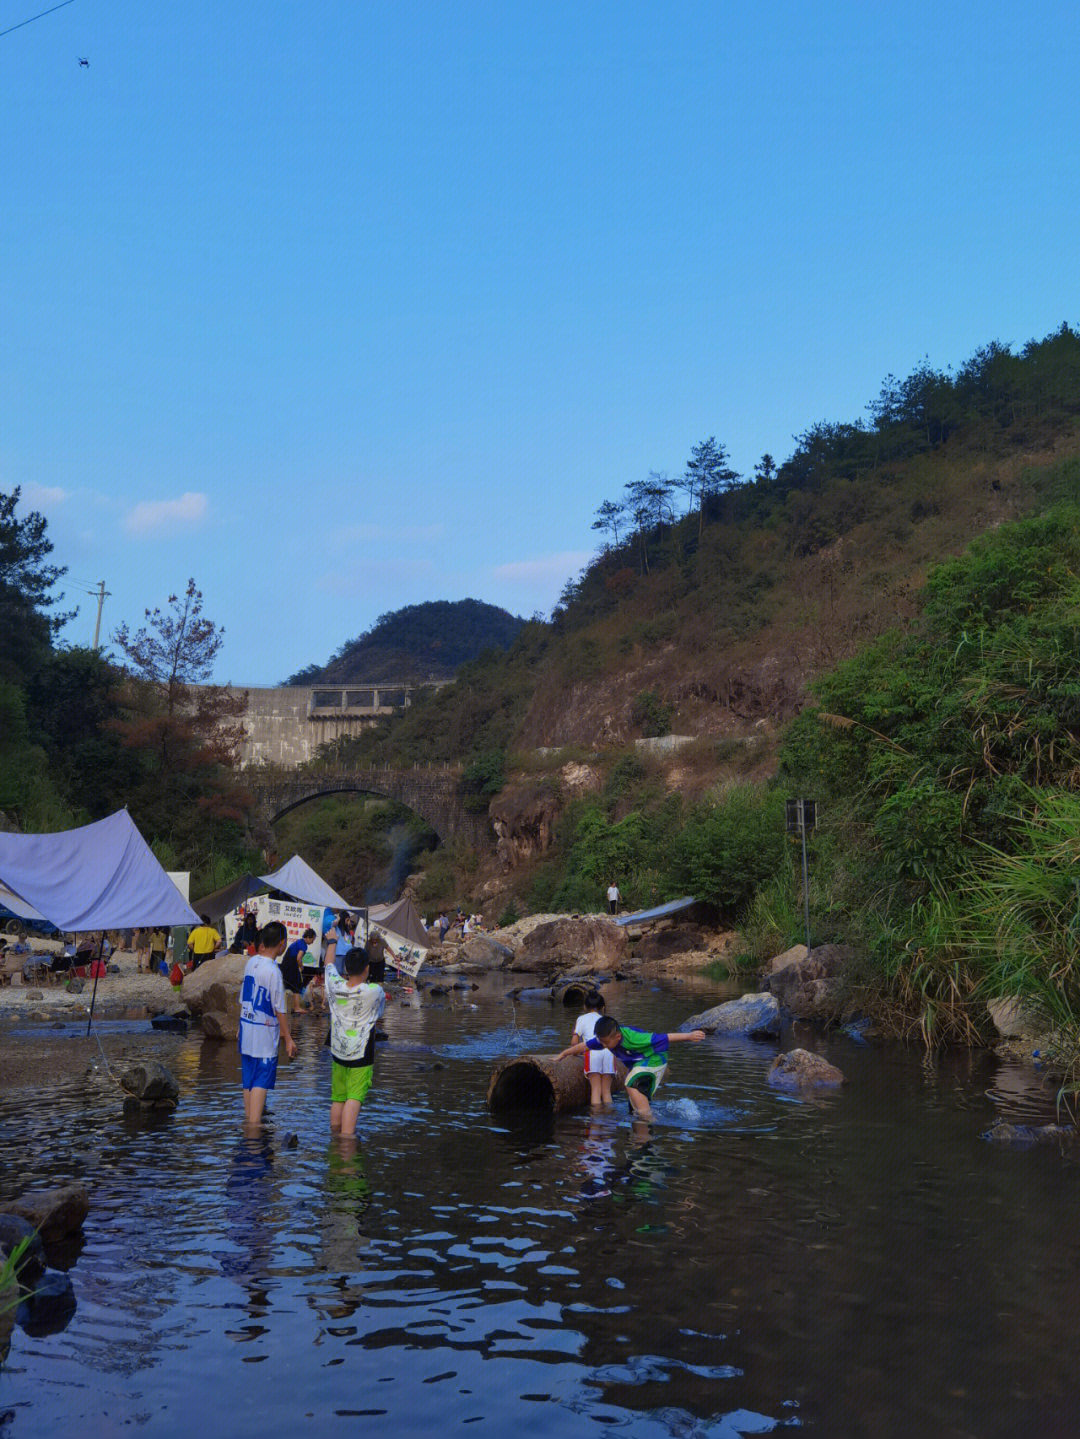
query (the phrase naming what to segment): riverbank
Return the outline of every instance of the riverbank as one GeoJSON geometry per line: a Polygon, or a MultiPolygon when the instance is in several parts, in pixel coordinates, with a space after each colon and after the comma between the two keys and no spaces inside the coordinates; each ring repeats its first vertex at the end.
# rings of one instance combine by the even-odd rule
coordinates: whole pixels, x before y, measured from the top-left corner
{"type": "MultiPolygon", "coordinates": [[[[183,1007],[182,992],[175,991],[164,975],[138,971],[136,956],[133,951],[114,951],[109,963],[118,966],[119,973],[108,973],[98,981],[94,1013],[99,1018],[122,1018],[124,1010],[145,1009],[151,1013],[171,1012],[183,1007]]],[[[70,1020],[88,1009],[94,981],[87,979],[83,991],[71,993],[63,983],[51,982],[39,986],[17,981],[0,989],[0,1024],[24,1014],[27,1018],[43,1020],[70,1020]]]]}

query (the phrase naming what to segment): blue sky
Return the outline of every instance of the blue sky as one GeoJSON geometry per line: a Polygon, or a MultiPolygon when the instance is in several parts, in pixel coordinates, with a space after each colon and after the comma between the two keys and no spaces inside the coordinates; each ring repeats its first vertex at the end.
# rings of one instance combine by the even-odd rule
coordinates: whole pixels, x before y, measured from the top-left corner
{"type": "MultiPolygon", "coordinates": [[[[0,490],[17,486],[48,517],[58,559],[78,582],[107,581],[106,630],[140,617],[194,575],[226,636],[217,678],[264,685],[330,653],[388,609],[428,599],[476,596],[524,614],[546,610],[592,550],[595,507],[653,469],[680,473],[694,443],[715,432],[742,473],[818,419],[855,419],[888,372],[959,362],[991,338],[1016,344],[1079,318],[1080,151],[1076,142],[1080,18],[1072,5],[922,4],[448,4],[189,0],[184,6],[80,0],[0,40],[0,490]]],[[[72,589],[82,608],[67,637],[89,642],[95,605],[72,589]]],[[[0,0],[0,30],[45,6],[0,0]]]]}

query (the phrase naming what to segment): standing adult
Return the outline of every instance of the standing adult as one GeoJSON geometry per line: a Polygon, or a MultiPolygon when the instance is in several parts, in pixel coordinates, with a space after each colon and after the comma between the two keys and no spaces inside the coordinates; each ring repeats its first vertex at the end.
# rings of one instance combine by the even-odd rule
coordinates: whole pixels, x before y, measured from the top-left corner
{"type": "Polygon", "coordinates": [[[608,906],[609,914],[614,915],[618,913],[621,902],[621,897],[620,892],[616,884],[613,882],[608,885],[607,894],[608,906]]]}
{"type": "Polygon", "coordinates": [[[154,928],[150,934],[149,949],[149,971],[155,972],[160,970],[166,959],[168,936],[166,930],[159,926],[154,928]]]}
{"type": "Polygon", "coordinates": [[[289,1029],[282,976],[277,961],[284,952],[287,944],[286,927],[278,921],[271,921],[259,932],[256,952],[245,967],[241,988],[238,1046],[241,1057],[245,1123],[251,1127],[261,1123],[268,1091],[275,1087],[279,1041],[283,1041],[289,1058],[296,1054],[296,1047],[289,1029]]]}
{"type": "Polygon", "coordinates": [[[202,914],[200,918],[200,925],[191,930],[188,936],[188,948],[192,958],[192,966],[195,970],[204,962],[213,958],[222,942],[222,937],[212,924],[208,915],[202,914]]]}
{"type": "Polygon", "coordinates": [[[286,950],[281,963],[281,972],[283,984],[286,992],[289,1011],[293,1013],[298,1012],[300,1007],[300,997],[305,985],[303,966],[310,943],[314,942],[316,935],[314,929],[309,927],[300,938],[292,942],[286,950]]]}

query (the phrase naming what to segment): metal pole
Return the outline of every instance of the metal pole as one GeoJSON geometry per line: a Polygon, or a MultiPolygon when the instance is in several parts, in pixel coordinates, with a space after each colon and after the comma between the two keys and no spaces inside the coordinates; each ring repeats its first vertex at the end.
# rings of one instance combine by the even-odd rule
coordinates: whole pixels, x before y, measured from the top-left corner
{"type": "Polygon", "coordinates": [[[100,632],[103,606],[107,593],[105,589],[105,582],[103,579],[99,584],[99,589],[97,594],[98,602],[98,607],[93,639],[92,648],[95,652],[99,649],[100,632]]]}
{"type": "Polygon", "coordinates": [[[811,950],[811,942],[808,889],[808,865],[806,831],[803,803],[800,798],[798,805],[799,826],[801,835],[802,851],[802,868],[805,930],[808,956],[811,950]]]}
{"type": "MultiPolygon", "coordinates": [[[[93,962],[94,978],[91,1003],[88,1016],[87,1038],[90,1034],[96,997],[96,992],[100,970],[100,963],[103,953],[105,933],[104,927],[101,932],[101,938],[99,943],[98,962],[93,962]]],[[[76,956],[78,950],[76,935],[76,956]]]]}

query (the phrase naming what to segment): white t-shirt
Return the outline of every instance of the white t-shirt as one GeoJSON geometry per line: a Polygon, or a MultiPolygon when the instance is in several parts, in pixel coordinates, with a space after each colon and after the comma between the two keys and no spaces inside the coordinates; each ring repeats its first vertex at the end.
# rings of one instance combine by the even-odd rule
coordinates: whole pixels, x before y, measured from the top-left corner
{"type": "Polygon", "coordinates": [[[280,969],[274,959],[269,956],[257,954],[246,963],[241,988],[238,1045],[241,1054],[258,1059],[268,1059],[276,1056],[280,1037],[278,1014],[286,1012],[285,993],[280,969]]]}
{"type": "MultiPolygon", "coordinates": [[[[588,1072],[614,1074],[615,1068],[613,1055],[608,1049],[585,1052],[585,1066],[588,1072]]],[[[594,1037],[595,1026],[602,1014],[598,1011],[590,1011],[579,1016],[575,1022],[574,1034],[577,1039],[585,1042],[594,1037]]]]}
{"type": "Polygon", "coordinates": [[[610,885],[607,891],[607,897],[609,902],[618,902],[620,898],[620,894],[616,885],[610,885]]]}
{"type": "Polygon", "coordinates": [[[334,1059],[347,1064],[355,1064],[362,1059],[377,1021],[385,1010],[386,996],[381,987],[369,981],[352,987],[333,969],[328,967],[325,972],[325,983],[331,1023],[331,1052],[334,1059]]]}

